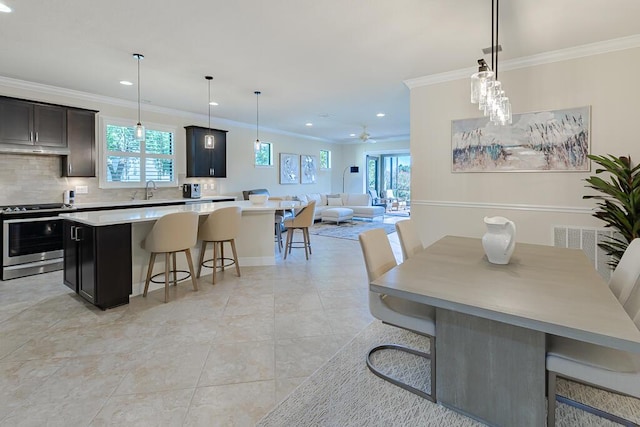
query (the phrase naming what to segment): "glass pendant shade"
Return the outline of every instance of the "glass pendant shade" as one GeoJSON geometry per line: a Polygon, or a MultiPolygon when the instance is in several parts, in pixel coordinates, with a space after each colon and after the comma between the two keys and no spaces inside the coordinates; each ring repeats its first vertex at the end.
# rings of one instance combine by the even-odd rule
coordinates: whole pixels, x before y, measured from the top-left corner
{"type": "Polygon", "coordinates": [[[141,123],[141,116],[140,112],[141,108],[140,85],[140,62],[144,57],[144,55],[138,53],[134,53],[133,56],[137,62],[137,98],[138,116],[138,120],[136,125],[134,129],[134,136],[136,141],[140,142],[144,142],[146,136],[144,127],[141,123]]]}
{"type": "Polygon", "coordinates": [[[478,104],[482,98],[486,97],[487,83],[493,80],[495,74],[491,71],[480,71],[471,75],[471,103],[478,104]]]}
{"type": "Polygon", "coordinates": [[[208,82],[208,134],[204,138],[204,149],[214,149],[215,145],[215,140],[214,135],[211,134],[211,80],[214,78],[211,76],[205,76],[205,78],[208,82]]]}
{"type": "Polygon", "coordinates": [[[254,146],[255,144],[255,151],[259,151],[261,149],[261,145],[262,145],[259,139],[256,139],[254,146]]]}
{"type": "Polygon", "coordinates": [[[139,122],[138,122],[134,129],[134,136],[136,141],[144,141],[145,139],[145,127],[139,122]]]}
{"type": "Polygon", "coordinates": [[[206,134],[204,138],[204,147],[208,149],[214,149],[215,147],[215,139],[213,135],[209,134],[206,134]]]}

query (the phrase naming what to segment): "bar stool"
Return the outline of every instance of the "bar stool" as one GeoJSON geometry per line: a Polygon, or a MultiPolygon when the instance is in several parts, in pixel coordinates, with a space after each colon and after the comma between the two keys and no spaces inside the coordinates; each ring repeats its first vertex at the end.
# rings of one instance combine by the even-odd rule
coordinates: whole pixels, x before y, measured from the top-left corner
{"type": "Polygon", "coordinates": [[[210,213],[206,220],[198,229],[198,239],[202,241],[200,253],[197,277],[200,277],[202,266],[213,269],[213,282],[215,285],[216,275],[216,271],[219,266],[223,271],[226,266],[235,264],[237,276],[241,276],[235,244],[235,239],[240,229],[241,215],[241,207],[227,207],[218,209],[210,213]],[[204,256],[208,242],[213,242],[213,258],[205,261],[204,256]],[[224,243],[229,241],[233,254],[233,259],[224,257],[224,243]],[[225,265],[225,260],[229,260],[233,262],[225,265]],[[212,262],[211,266],[205,265],[205,262],[212,262]],[[220,259],[220,266],[216,265],[220,259]],[[218,255],[218,247],[221,251],[218,255]]]}
{"type": "Polygon", "coordinates": [[[284,224],[287,229],[287,241],[286,241],[284,257],[286,259],[288,253],[290,253],[292,248],[305,248],[305,255],[307,260],[310,259],[308,255],[312,253],[309,235],[309,227],[312,226],[314,219],[315,201],[310,201],[295,217],[284,220],[284,224]],[[303,241],[293,241],[293,234],[296,229],[302,230],[303,236],[303,241]],[[294,246],[294,244],[302,244],[302,246],[294,246]]]}
{"type": "Polygon", "coordinates": [[[143,248],[151,252],[143,295],[147,296],[149,285],[153,278],[163,273],[152,276],[152,273],[157,253],[165,253],[165,269],[164,274],[165,292],[165,304],[168,300],[169,273],[173,271],[173,283],[177,286],[176,252],[184,252],[188,263],[189,269],[188,275],[181,280],[191,277],[194,290],[198,290],[197,284],[194,272],[190,248],[196,245],[197,241],[198,219],[199,215],[195,212],[179,212],[166,215],[158,219],[142,244],[143,248]],[[170,254],[173,259],[173,270],[169,270],[170,254]]]}
{"type": "Polygon", "coordinates": [[[277,243],[279,252],[280,252],[281,254],[283,245],[282,238],[282,229],[284,225],[284,216],[277,213],[274,215],[275,237],[275,242],[277,243]]]}

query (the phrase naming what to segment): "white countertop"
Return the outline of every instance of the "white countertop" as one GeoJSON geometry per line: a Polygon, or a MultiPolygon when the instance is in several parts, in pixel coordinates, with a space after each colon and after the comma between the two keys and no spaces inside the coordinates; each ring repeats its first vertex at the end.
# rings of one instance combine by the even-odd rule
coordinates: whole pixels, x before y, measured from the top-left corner
{"type": "Polygon", "coordinates": [[[185,205],[157,206],[117,209],[111,210],[91,211],[59,214],[60,217],[93,226],[101,226],[130,223],[134,223],[154,221],[163,216],[172,213],[190,211],[199,213],[201,215],[207,215],[217,209],[232,206],[237,206],[241,207],[243,212],[253,213],[268,212],[273,212],[278,209],[290,209],[294,207],[303,205],[299,202],[291,201],[269,201],[263,204],[253,204],[249,201],[235,201],[231,202],[199,203],[185,205]]]}
{"type": "Polygon", "coordinates": [[[183,203],[185,202],[190,203],[207,202],[221,200],[236,199],[236,196],[208,196],[194,199],[188,198],[162,199],[157,199],[141,200],[137,199],[125,201],[107,201],[84,203],[78,203],[74,204],[74,207],[81,209],[100,208],[114,206],[122,206],[124,209],[126,206],[145,205],[152,205],[162,203],[162,204],[169,203],[183,203]]]}

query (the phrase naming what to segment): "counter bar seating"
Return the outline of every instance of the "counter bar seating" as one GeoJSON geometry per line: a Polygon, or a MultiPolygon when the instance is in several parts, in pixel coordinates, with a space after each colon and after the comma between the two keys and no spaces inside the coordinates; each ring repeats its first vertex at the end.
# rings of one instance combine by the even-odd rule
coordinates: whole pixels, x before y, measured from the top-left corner
{"type": "MultiPolygon", "coordinates": [[[[560,377],[617,393],[632,396],[640,399],[640,355],[566,338],[550,336],[547,345],[547,356],[546,360],[548,396],[547,426],[551,427],[555,425],[555,416],[556,400],[621,424],[637,426],[637,424],[601,410],[562,396],[556,395],[556,378],[560,377]]],[[[640,328],[640,239],[634,239],[629,245],[616,268],[609,283],[611,289],[638,328],[640,328]]]]}
{"type": "Polygon", "coordinates": [[[239,232],[241,220],[241,207],[226,207],[217,209],[210,213],[205,221],[198,229],[198,239],[202,241],[200,253],[197,277],[200,277],[202,266],[212,268],[212,280],[215,285],[216,279],[216,271],[219,267],[222,271],[227,265],[235,264],[237,276],[241,276],[235,243],[235,239],[239,232]],[[208,242],[213,242],[213,258],[205,261],[204,258],[208,242]],[[229,242],[233,255],[233,259],[224,257],[224,243],[229,242]],[[209,262],[213,262],[211,267],[204,264],[209,262]],[[233,261],[225,266],[225,262],[228,260],[233,261]]]}
{"type": "Polygon", "coordinates": [[[165,292],[165,304],[168,300],[169,290],[169,274],[173,271],[173,283],[177,286],[176,252],[184,252],[189,266],[189,274],[186,278],[191,277],[194,290],[198,290],[197,284],[194,272],[190,248],[196,245],[197,241],[198,220],[199,216],[196,212],[179,212],[166,215],[158,219],[145,239],[143,243],[144,250],[151,252],[143,295],[145,298],[148,292],[149,284],[152,280],[152,273],[157,253],[165,253],[165,270],[164,274],[165,292]],[[170,271],[170,255],[172,255],[173,261],[173,270],[170,271]]]}
{"type": "MultiPolygon", "coordinates": [[[[405,329],[429,338],[430,346],[430,354],[396,344],[384,344],[374,347],[368,352],[366,362],[368,367],[375,375],[415,394],[434,402],[436,401],[436,390],[435,309],[429,306],[404,299],[374,292],[369,290],[369,302],[371,314],[384,323],[405,329]],[[431,394],[421,390],[383,373],[374,366],[371,359],[374,353],[386,349],[397,350],[416,355],[431,360],[431,394]]],[[[365,262],[368,278],[370,283],[397,265],[395,257],[385,231],[380,228],[367,231],[358,235],[365,262]]]]}
{"type": "Polygon", "coordinates": [[[309,228],[313,225],[315,209],[315,201],[310,201],[297,215],[292,218],[285,219],[284,224],[287,229],[287,238],[285,246],[284,258],[286,259],[292,248],[304,248],[307,261],[311,252],[311,247],[309,235],[309,228]],[[302,232],[303,241],[293,241],[293,235],[295,230],[301,230],[302,232]],[[302,244],[302,246],[295,246],[295,244],[302,244]]]}

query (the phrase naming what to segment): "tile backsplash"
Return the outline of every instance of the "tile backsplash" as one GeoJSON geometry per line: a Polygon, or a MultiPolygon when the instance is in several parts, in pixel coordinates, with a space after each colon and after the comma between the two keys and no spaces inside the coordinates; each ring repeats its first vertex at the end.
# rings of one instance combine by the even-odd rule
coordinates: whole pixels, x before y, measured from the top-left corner
{"type": "MultiPolygon", "coordinates": [[[[128,201],[134,199],[143,200],[145,195],[145,188],[133,189],[99,189],[99,178],[71,178],[61,177],[61,156],[10,154],[0,154],[0,183],[2,190],[0,197],[0,205],[8,205],[63,202],[63,191],[68,190],[75,190],[77,186],[85,186],[89,189],[87,194],[76,194],[76,203],[82,203],[106,201],[128,201]]],[[[182,197],[182,193],[179,187],[159,188],[154,191],[154,199],[173,199],[182,197]]],[[[207,191],[205,195],[216,195],[216,192],[207,191]]]]}

